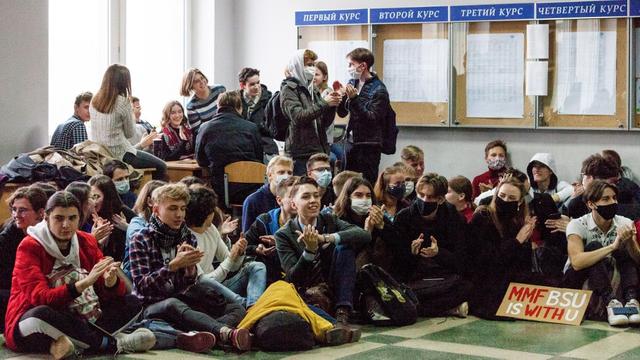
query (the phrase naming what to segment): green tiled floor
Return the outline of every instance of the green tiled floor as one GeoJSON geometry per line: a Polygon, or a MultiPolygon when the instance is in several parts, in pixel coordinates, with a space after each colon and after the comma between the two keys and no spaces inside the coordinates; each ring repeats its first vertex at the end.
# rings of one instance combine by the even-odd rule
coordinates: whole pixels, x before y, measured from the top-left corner
{"type": "MultiPolygon", "coordinates": [[[[263,359],[267,360],[286,359],[343,359],[354,360],[377,359],[482,359],[495,358],[524,360],[533,359],[640,359],[640,329],[612,329],[601,323],[587,322],[579,327],[520,321],[510,322],[492,322],[473,318],[467,319],[441,318],[439,319],[420,319],[417,324],[402,328],[376,328],[368,326],[363,327],[363,337],[359,343],[329,348],[316,348],[307,352],[296,353],[292,352],[270,353],[255,351],[243,354],[238,354],[217,349],[207,354],[196,354],[175,350],[123,355],[122,359],[175,359],[184,360],[207,359],[263,359]]],[[[0,359],[46,359],[44,355],[37,356],[13,353],[3,346],[0,350],[0,359]]],[[[106,356],[86,356],[90,359],[112,359],[106,356]]]]}

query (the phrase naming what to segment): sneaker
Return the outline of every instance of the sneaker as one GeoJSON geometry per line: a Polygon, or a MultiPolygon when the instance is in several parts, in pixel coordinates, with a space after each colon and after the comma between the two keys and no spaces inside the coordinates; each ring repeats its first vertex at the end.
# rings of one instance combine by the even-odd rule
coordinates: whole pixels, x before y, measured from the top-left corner
{"type": "Polygon", "coordinates": [[[176,345],[178,349],[199,353],[208,351],[214,347],[216,343],[216,339],[215,335],[209,332],[200,332],[193,331],[185,333],[179,333],[177,336],[177,341],[176,345]]]}
{"type": "Polygon", "coordinates": [[[612,299],[607,306],[608,321],[611,326],[625,326],[629,324],[629,319],[626,315],[620,314],[615,314],[613,309],[619,308],[623,308],[622,303],[616,299],[612,299]]]}
{"type": "Polygon", "coordinates": [[[628,315],[629,323],[629,324],[634,325],[640,325],[640,303],[635,299],[631,299],[626,303],[625,307],[628,308],[633,308],[638,309],[638,313],[628,315]]]}
{"type": "Polygon", "coordinates": [[[50,353],[55,360],[64,359],[69,357],[75,354],[75,346],[66,335],[62,335],[56,340],[51,343],[50,348],[50,353]]]}
{"type": "Polygon", "coordinates": [[[156,339],[152,331],[146,328],[140,328],[129,334],[119,333],[114,336],[117,342],[117,349],[118,353],[123,353],[144,352],[151,349],[155,345],[156,339]]]}
{"type": "Polygon", "coordinates": [[[468,315],[469,309],[468,302],[464,302],[462,303],[456,307],[448,311],[447,314],[450,315],[461,318],[466,318],[468,315]]]}
{"type": "Polygon", "coordinates": [[[235,329],[231,332],[229,341],[234,348],[241,351],[247,351],[251,349],[252,337],[248,329],[235,329]]]}
{"type": "Polygon", "coordinates": [[[337,308],[336,313],[336,318],[337,324],[348,326],[349,320],[350,311],[349,307],[341,306],[337,308]]]}

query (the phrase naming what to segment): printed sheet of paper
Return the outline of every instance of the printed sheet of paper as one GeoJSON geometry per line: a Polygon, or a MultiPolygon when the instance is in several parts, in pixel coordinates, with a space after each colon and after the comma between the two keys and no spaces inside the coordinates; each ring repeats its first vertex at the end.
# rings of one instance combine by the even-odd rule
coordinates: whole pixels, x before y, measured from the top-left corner
{"type": "Polygon", "coordinates": [[[346,55],[355,48],[369,48],[368,42],[364,40],[352,40],[348,41],[309,41],[307,48],[313,50],[318,56],[318,60],[322,61],[326,63],[329,71],[329,86],[334,80],[339,80],[343,85],[349,80],[348,67],[348,60],[346,59],[346,55]]]}
{"type": "Polygon", "coordinates": [[[471,34],[467,36],[467,66],[466,89],[467,117],[494,118],[523,118],[524,104],[524,34],[518,33],[507,33],[505,34],[471,34]]]}
{"type": "Polygon", "coordinates": [[[449,47],[447,39],[414,39],[410,40],[384,40],[383,80],[390,95],[390,100],[396,102],[423,102],[440,103],[448,101],[448,63],[449,47]]]}
{"type": "Polygon", "coordinates": [[[526,79],[525,94],[528,96],[547,96],[548,88],[548,61],[527,61],[526,68],[526,79]]]}
{"type": "Polygon", "coordinates": [[[640,79],[635,79],[636,98],[635,105],[636,110],[636,114],[640,114],[640,79]]]}
{"type": "Polygon", "coordinates": [[[635,33],[635,76],[636,78],[640,78],[640,28],[636,28],[634,29],[635,33]]]}
{"type": "Polygon", "coordinates": [[[548,59],[549,33],[549,24],[529,24],[526,29],[527,39],[527,59],[548,59]]]}
{"type": "Polygon", "coordinates": [[[615,115],[616,107],[616,31],[580,31],[578,32],[558,32],[556,36],[556,48],[557,52],[556,65],[556,76],[554,109],[560,114],[577,115],[615,115]]]}

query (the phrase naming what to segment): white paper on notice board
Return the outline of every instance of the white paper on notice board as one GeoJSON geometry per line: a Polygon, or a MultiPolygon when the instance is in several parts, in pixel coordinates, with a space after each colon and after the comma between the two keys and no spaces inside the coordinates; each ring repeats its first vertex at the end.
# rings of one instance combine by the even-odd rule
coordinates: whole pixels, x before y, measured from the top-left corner
{"type": "Polygon", "coordinates": [[[523,118],[524,108],[524,33],[506,33],[504,34],[471,34],[467,36],[467,68],[466,87],[467,117],[494,118],[523,118]]]}
{"type": "Polygon", "coordinates": [[[640,78],[640,28],[636,28],[634,29],[635,33],[635,76],[636,78],[640,78]]]}
{"type": "Polygon", "coordinates": [[[527,61],[526,72],[526,77],[525,94],[528,96],[547,96],[548,90],[548,61],[527,61]]]}
{"type": "Polygon", "coordinates": [[[640,79],[636,79],[635,81],[636,97],[635,108],[636,106],[636,114],[640,114],[640,79]]]}
{"type": "Polygon", "coordinates": [[[344,84],[349,80],[348,67],[348,63],[346,56],[349,52],[356,48],[369,48],[368,42],[364,40],[342,40],[338,41],[309,41],[307,48],[313,50],[318,56],[318,60],[322,61],[326,63],[329,71],[329,77],[330,83],[336,80],[338,80],[344,84]]]}
{"type": "Polygon", "coordinates": [[[383,79],[389,93],[391,102],[448,102],[448,83],[447,79],[449,46],[447,39],[414,39],[412,40],[384,40],[383,79]]]}
{"type": "Polygon", "coordinates": [[[527,38],[527,59],[548,59],[549,33],[549,24],[531,24],[527,26],[526,34],[527,38]]]}
{"type": "Polygon", "coordinates": [[[554,108],[559,114],[576,115],[614,115],[616,110],[616,31],[580,31],[578,32],[558,32],[556,36],[556,66],[557,80],[555,86],[554,108]]]}

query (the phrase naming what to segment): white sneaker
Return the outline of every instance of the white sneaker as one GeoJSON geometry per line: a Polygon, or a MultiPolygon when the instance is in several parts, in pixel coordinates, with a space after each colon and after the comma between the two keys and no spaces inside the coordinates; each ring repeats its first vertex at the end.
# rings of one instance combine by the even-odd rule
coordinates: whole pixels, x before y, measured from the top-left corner
{"type": "Polygon", "coordinates": [[[628,308],[633,308],[638,309],[638,313],[628,315],[629,320],[629,324],[634,325],[639,325],[640,323],[640,303],[635,299],[631,299],[626,303],[625,307],[628,308]]]}
{"type": "Polygon", "coordinates": [[[456,307],[448,311],[448,314],[454,316],[461,318],[466,318],[468,315],[469,309],[468,302],[465,301],[456,307]]]}
{"type": "Polygon", "coordinates": [[[118,353],[123,353],[144,352],[151,349],[155,345],[156,339],[152,331],[145,328],[140,328],[129,334],[120,333],[114,336],[117,342],[117,349],[118,353]]]}
{"type": "Polygon", "coordinates": [[[629,319],[626,315],[620,314],[618,315],[614,314],[614,308],[623,308],[622,303],[616,299],[612,299],[607,306],[608,321],[611,326],[627,326],[629,323],[629,319]]]}

